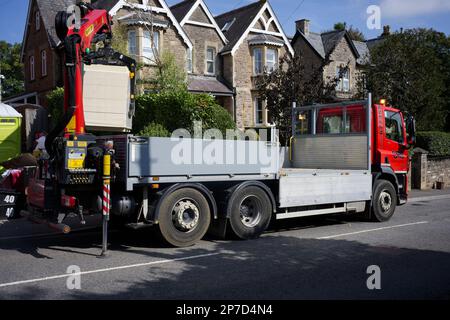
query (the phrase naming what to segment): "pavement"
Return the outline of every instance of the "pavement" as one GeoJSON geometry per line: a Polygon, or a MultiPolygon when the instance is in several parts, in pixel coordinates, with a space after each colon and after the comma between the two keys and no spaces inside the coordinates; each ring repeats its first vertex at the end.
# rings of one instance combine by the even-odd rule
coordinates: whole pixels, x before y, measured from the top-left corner
{"type": "Polygon", "coordinates": [[[151,229],[132,231],[112,230],[110,234],[110,252],[106,259],[99,259],[101,232],[95,225],[99,221],[90,221],[92,226],[65,236],[53,233],[22,220],[0,221],[0,299],[227,299],[231,300],[256,299],[450,299],[450,190],[424,192],[413,191],[409,203],[398,208],[393,218],[385,223],[360,222],[355,216],[334,215],[275,222],[260,239],[252,241],[223,241],[208,237],[193,247],[181,249],[164,247],[155,237],[151,229]],[[371,270],[376,270],[379,289],[369,290],[367,284],[373,280],[371,270]]]}

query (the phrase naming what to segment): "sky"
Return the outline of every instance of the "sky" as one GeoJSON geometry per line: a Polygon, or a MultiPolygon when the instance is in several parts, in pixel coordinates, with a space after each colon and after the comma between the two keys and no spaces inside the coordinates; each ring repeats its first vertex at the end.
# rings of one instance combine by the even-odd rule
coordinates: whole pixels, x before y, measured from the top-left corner
{"type": "MultiPolygon", "coordinates": [[[[380,35],[382,31],[378,29],[369,29],[367,25],[368,16],[367,12],[368,6],[375,5],[380,9],[380,19],[381,25],[390,25],[392,30],[420,27],[432,28],[450,35],[450,0],[324,0],[269,0],[284,30],[288,36],[293,35],[295,31],[295,20],[306,18],[311,21],[311,31],[316,32],[326,31],[333,28],[334,23],[342,21],[357,28],[363,32],[367,39],[374,38],[380,35]]],[[[28,0],[0,0],[0,40],[5,40],[9,42],[21,42],[27,13],[28,0]]],[[[214,15],[229,11],[248,4],[257,0],[204,0],[214,15]]],[[[169,5],[177,4],[181,0],[166,0],[169,5]]]]}

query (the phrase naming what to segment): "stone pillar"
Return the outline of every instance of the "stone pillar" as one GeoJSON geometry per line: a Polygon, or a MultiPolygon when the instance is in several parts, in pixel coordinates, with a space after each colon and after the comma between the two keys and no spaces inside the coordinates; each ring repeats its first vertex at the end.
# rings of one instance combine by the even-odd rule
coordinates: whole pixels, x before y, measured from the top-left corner
{"type": "Polygon", "coordinates": [[[423,190],[427,188],[427,175],[428,165],[427,158],[428,152],[420,148],[413,149],[414,154],[412,160],[411,172],[412,188],[423,190]]]}

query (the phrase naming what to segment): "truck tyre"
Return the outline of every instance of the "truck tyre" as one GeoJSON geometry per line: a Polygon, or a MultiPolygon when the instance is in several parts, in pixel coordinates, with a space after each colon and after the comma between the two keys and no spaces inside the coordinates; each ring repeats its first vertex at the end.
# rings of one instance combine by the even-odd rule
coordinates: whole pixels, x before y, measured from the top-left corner
{"type": "Polygon", "coordinates": [[[203,238],[209,228],[211,217],[210,208],[208,202],[202,193],[192,188],[183,188],[175,191],[163,199],[159,211],[159,222],[158,226],[161,237],[169,244],[176,247],[187,247],[193,245],[203,238]]]}
{"type": "Polygon", "coordinates": [[[390,220],[394,213],[396,208],[397,202],[397,194],[394,187],[390,181],[380,179],[375,182],[373,198],[372,205],[372,212],[371,219],[376,222],[384,222],[390,220]]]}
{"type": "Polygon", "coordinates": [[[230,223],[232,231],[237,238],[245,240],[258,238],[268,227],[271,219],[271,211],[272,205],[270,200],[265,191],[258,187],[250,186],[237,191],[231,198],[229,205],[231,209],[230,223]]]}

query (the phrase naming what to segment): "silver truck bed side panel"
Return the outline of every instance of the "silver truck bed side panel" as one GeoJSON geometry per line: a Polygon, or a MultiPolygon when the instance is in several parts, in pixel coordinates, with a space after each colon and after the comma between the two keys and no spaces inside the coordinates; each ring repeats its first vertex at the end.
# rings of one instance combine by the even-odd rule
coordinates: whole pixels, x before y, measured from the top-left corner
{"type": "Polygon", "coordinates": [[[281,175],[279,183],[279,196],[280,208],[296,207],[323,204],[327,204],[353,202],[370,200],[372,192],[372,177],[369,171],[365,170],[338,170],[304,169],[284,169],[281,175]]]}
{"type": "Polygon", "coordinates": [[[261,176],[277,174],[279,169],[279,160],[280,147],[269,145],[265,142],[251,141],[224,141],[220,140],[212,141],[197,139],[185,139],[176,141],[170,138],[130,138],[128,145],[128,178],[163,177],[173,177],[181,176],[180,181],[184,181],[188,177],[202,176],[251,175],[261,176]]]}

